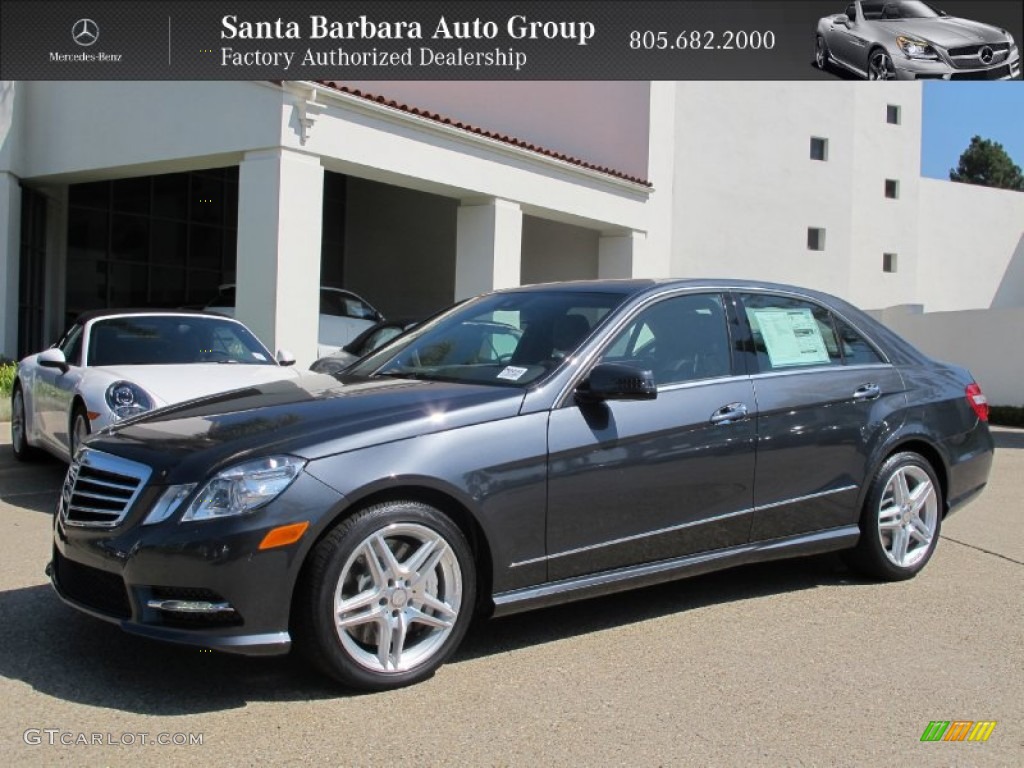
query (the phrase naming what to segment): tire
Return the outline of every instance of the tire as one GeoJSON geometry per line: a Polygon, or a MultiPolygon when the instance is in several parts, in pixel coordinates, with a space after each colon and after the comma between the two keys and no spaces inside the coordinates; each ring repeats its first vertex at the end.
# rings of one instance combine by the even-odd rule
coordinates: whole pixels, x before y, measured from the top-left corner
{"type": "Polygon", "coordinates": [[[864,575],[884,581],[897,581],[910,579],[923,569],[933,554],[940,535],[943,505],[941,488],[931,465],[920,455],[909,451],[892,455],[876,473],[866,498],[860,522],[861,534],[858,543],[847,558],[850,565],[864,575]]]}
{"type": "Polygon", "coordinates": [[[74,456],[82,440],[90,434],[91,430],[88,417],[84,407],[79,403],[73,407],[71,418],[69,422],[69,431],[68,435],[70,460],[74,461],[74,456]]]}
{"type": "Polygon", "coordinates": [[[27,436],[27,422],[25,414],[24,397],[21,385],[15,384],[12,394],[11,436],[12,448],[15,459],[22,462],[32,461],[38,458],[40,452],[29,444],[27,436]]]}
{"type": "Polygon", "coordinates": [[[387,690],[416,683],[432,675],[459,645],[471,620],[475,603],[476,579],[473,555],[464,535],[451,520],[432,507],[418,502],[400,501],[372,506],[341,522],[318,543],[309,556],[296,595],[293,630],[297,649],[320,670],[350,688],[371,691],[387,690]]]}
{"type": "Polygon", "coordinates": [[[882,48],[875,47],[870,53],[868,59],[868,80],[891,80],[896,79],[895,67],[889,54],[882,48]]]}
{"type": "Polygon", "coordinates": [[[815,64],[819,70],[826,71],[828,68],[829,52],[828,47],[824,39],[821,35],[817,35],[815,43],[815,64]]]}

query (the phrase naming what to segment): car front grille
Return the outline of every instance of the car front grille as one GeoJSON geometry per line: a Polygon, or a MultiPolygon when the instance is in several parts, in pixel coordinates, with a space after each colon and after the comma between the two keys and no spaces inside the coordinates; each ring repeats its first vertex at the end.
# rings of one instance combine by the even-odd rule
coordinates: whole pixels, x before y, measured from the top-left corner
{"type": "Polygon", "coordinates": [[[151,475],[151,470],[147,466],[98,451],[84,448],[78,452],[67,473],[62,491],[59,513],[67,525],[87,527],[114,527],[122,521],[151,475]]]}
{"type": "Polygon", "coordinates": [[[979,70],[968,72],[955,72],[950,75],[950,80],[995,80],[1010,76],[1010,65],[1005,65],[994,69],[984,70],[979,70]]]}
{"type": "Polygon", "coordinates": [[[954,67],[964,69],[973,69],[979,67],[996,65],[1005,61],[1009,54],[1009,43],[988,44],[965,46],[949,49],[947,52],[954,67]],[[981,56],[985,49],[989,50],[990,54],[986,52],[987,61],[981,56]]]}
{"type": "Polygon", "coordinates": [[[131,618],[131,608],[126,588],[122,578],[115,574],[72,561],[55,551],[53,559],[55,571],[55,580],[61,593],[71,600],[105,615],[122,619],[131,618]]]}

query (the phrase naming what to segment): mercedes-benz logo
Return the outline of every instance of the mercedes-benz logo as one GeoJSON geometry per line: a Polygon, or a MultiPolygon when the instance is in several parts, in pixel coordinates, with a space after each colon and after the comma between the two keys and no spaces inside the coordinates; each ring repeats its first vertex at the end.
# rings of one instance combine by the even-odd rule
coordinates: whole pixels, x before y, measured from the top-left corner
{"type": "Polygon", "coordinates": [[[72,28],[72,38],[79,46],[91,46],[98,40],[99,34],[99,28],[96,22],[91,19],[83,18],[75,22],[72,28]]]}
{"type": "Polygon", "coordinates": [[[979,54],[979,58],[983,64],[990,64],[993,60],[994,56],[994,52],[992,48],[988,46],[985,46],[980,49],[979,54]]]}

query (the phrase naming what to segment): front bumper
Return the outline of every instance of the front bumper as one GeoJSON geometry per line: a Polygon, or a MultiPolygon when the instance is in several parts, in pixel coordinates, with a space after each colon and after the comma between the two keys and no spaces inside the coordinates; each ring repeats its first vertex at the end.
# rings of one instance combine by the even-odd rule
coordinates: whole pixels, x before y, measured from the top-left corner
{"type": "Polygon", "coordinates": [[[290,649],[289,619],[293,590],[307,553],[344,501],[342,495],[303,472],[279,498],[252,513],[222,520],[179,523],[176,517],[154,525],[140,524],[163,488],[146,488],[120,526],[104,529],[67,525],[59,508],[54,521],[53,559],[46,569],[55,591],[67,604],[94,616],[117,624],[127,632],[159,640],[248,655],[284,654],[290,649]],[[277,526],[309,521],[310,527],[296,544],[261,551],[258,546],[268,531],[277,526]]]}
{"type": "Polygon", "coordinates": [[[965,80],[969,81],[986,80],[1002,80],[1019,79],[1021,75],[1021,58],[1018,50],[1008,60],[992,66],[971,68],[956,68],[944,61],[937,61],[910,59],[900,54],[892,56],[897,80],[965,80]]]}

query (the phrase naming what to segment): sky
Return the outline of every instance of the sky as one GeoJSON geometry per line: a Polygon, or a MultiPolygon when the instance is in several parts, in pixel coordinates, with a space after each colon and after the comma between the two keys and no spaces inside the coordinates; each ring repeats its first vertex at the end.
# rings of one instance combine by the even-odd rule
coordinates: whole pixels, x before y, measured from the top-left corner
{"type": "Polygon", "coordinates": [[[948,180],[950,168],[956,168],[961,153],[966,149],[974,135],[1000,143],[1018,166],[1024,168],[1024,82],[981,82],[975,83],[925,82],[923,97],[922,162],[921,171],[923,176],[948,180]]]}

